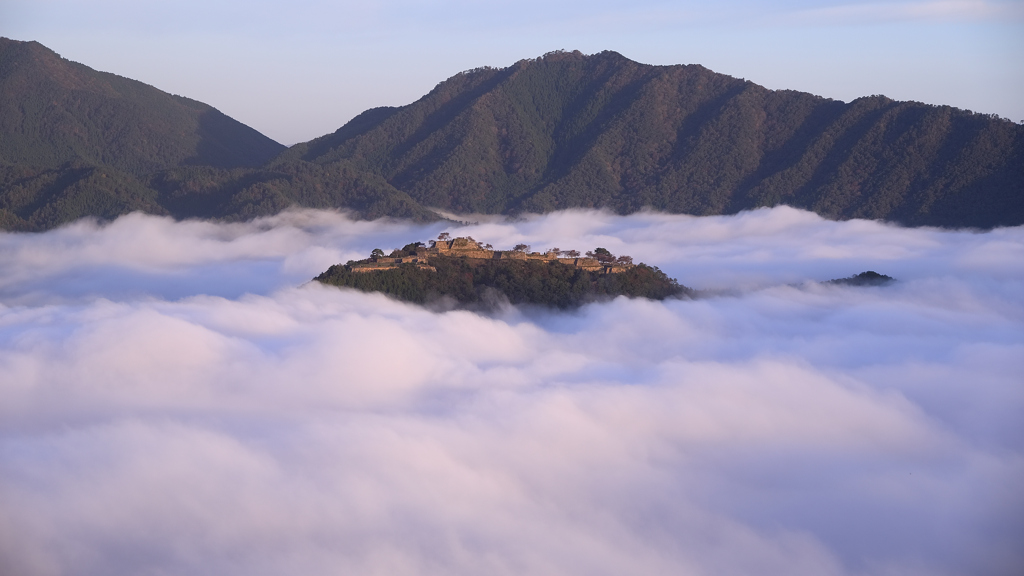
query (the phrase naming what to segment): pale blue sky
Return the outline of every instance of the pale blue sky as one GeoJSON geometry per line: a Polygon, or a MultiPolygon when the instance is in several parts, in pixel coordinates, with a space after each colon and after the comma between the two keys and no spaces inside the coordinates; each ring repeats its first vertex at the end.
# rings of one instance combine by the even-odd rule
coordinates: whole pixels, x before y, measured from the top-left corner
{"type": "Polygon", "coordinates": [[[613,49],[632,59],[651,64],[699,63],[715,71],[751,80],[766,87],[796,89],[845,100],[877,93],[900,99],[952,105],[1023,121],[1024,113],[1024,0],[958,0],[874,2],[814,0],[756,1],[560,0],[387,0],[383,1],[269,0],[0,0],[0,35],[21,40],[37,40],[70,59],[209,103],[287,145],[331,132],[367,107],[408,104],[454,73],[479,66],[504,66],[560,48],[590,53],[613,49]]]}

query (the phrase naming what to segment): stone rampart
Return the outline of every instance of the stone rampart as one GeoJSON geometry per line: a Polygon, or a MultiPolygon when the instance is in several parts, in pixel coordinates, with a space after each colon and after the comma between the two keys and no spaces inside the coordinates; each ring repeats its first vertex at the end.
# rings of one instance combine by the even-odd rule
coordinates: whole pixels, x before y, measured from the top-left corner
{"type": "Polygon", "coordinates": [[[352,266],[352,270],[358,272],[393,269],[402,264],[416,264],[418,268],[434,270],[427,262],[431,256],[461,257],[474,260],[526,260],[556,262],[589,271],[602,271],[606,273],[619,273],[632,268],[633,264],[604,263],[590,257],[560,258],[556,252],[540,253],[511,250],[503,251],[486,249],[478,242],[469,238],[460,238],[433,241],[430,248],[416,248],[416,256],[384,257],[370,258],[368,262],[357,263],[352,266]]]}

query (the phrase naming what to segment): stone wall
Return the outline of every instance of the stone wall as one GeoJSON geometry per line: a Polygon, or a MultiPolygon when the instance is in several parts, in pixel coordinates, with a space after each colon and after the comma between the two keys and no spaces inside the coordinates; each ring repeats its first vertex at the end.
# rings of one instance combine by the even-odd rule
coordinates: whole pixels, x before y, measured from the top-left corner
{"type": "Polygon", "coordinates": [[[418,248],[415,256],[369,258],[369,262],[353,265],[353,271],[364,272],[397,268],[399,264],[412,263],[423,269],[435,269],[427,264],[428,258],[432,256],[463,257],[475,260],[516,260],[553,261],[590,271],[602,271],[606,273],[618,273],[630,269],[632,265],[600,263],[596,258],[560,258],[555,252],[543,253],[532,252],[487,250],[474,240],[460,237],[455,239],[433,241],[431,248],[418,248]]]}

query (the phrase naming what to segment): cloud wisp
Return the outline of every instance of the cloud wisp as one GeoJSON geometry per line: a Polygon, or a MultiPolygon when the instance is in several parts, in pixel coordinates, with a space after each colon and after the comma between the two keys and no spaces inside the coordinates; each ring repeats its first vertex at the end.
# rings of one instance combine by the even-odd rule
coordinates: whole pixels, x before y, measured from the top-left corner
{"type": "Polygon", "coordinates": [[[136,214],[106,225],[83,223],[42,235],[0,235],[0,572],[14,574],[265,574],[298,573],[429,574],[1015,574],[1024,563],[1018,544],[1024,536],[1024,430],[1022,426],[1024,354],[1024,228],[958,232],[901,228],[863,221],[835,222],[782,208],[715,218],[570,212],[449,229],[493,244],[586,249],[602,246],[660,266],[683,283],[721,295],[665,302],[619,299],[568,312],[508,308],[490,315],[434,311],[376,296],[304,283],[327,265],[434,236],[444,228],[393,222],[354,222],[334,213],[298,212],[245,224],[180,223],[136,214]],[[813,283],[867,269],[894,275],[901,281],[881,289],[837,287],[813,283]]]}

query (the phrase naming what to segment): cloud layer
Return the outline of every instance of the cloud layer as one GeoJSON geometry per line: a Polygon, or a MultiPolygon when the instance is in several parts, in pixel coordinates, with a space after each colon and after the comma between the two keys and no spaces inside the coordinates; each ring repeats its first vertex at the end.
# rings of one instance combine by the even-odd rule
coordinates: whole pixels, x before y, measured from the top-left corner
{"type": "Polygon", "coordinates": [[[0,235],[0,573],[21,575],[174,573],[205,574],[355,573],[366,574],[1017,574],[1024,564],[1019,544],[1024,538],[1024,427],[1022,423],[1024,359],[1024,228],[956,232],[823,220],[812,214],[781,208],[708,219],[645,213],[624,218],[597,212],[562,212],[512,223],[495,221],[449,230],[501,246],[606,248],[658,265],[707,297],[665,302],[620,299],[565,314],[527,308],[482,315],[461,311],[437,312],[366,294],[305,283],[331,264],[435,236],[443,228],[394,222],[353,222],[333,212],[297,212],[245,224],[180,223],[136,214],[103,226],[85,222],[42,235],[0,235]],[[901,279],[885,288],[840,288],[814,283],[871,269],[901,279]]]}

